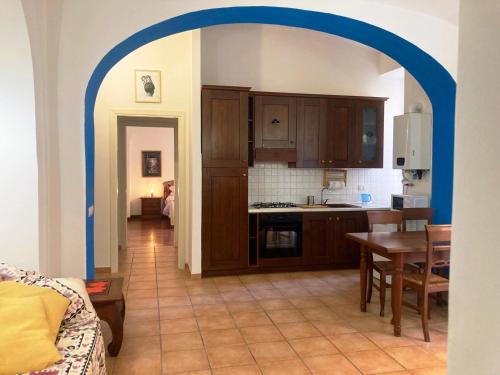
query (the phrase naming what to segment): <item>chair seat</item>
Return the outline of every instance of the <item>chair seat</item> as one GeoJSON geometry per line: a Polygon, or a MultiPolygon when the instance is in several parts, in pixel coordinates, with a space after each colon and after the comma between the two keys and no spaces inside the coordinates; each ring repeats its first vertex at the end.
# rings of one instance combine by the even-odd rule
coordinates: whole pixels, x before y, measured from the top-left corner
{"type": "MultiPolygon", "coordinates": [[[[382,272],[386,274],[393,274],[395,270],[394,265],[392,261],[374,261],[373,263],[373,267],[376,271],[380,273],[382,272]]],[[[411,264],[405,264],[404,267],[404,271],[409,272],[419,271],[419,267],[415,265],[411,264]]]]}
{"type": "MultiPolygon", "coordinates": [[[[403,277],[403,282],[405,282],[417,285],[423,285],[425,275],[420,273],[410,273],[408,274],[404,274],[403,277]]],[[[449,284],[449,280],[443,277],[436,274],[431,274],[431,276],[429,282],[430,285],[438,285],[443,286],[449,284]]]]}

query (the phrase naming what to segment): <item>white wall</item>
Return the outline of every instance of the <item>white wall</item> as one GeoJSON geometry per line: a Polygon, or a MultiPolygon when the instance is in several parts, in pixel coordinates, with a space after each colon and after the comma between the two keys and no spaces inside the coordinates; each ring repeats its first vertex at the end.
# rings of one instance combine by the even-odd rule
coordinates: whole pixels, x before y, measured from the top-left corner
{"type": "Polygon", "coordinates": [[[500,184],[500,169],[498,165],[500,130],[498,115],[500,99],[500,30],[499,26],[500,6],[498,0],[483,0],[480,7],[475,0],[462,0],[460,16],[460,38],[458,88],[456,122],[454,200],[450,305],[448,374],[453,375],[467,375],[472,374],[495,375],[500,373],[500,297],[500,274],[497,269],[500,262],[500,239],[498,235],[500,223],[500,201],[497,197],[500,184]]]}
{"type": "Polygon", "coordinates": [[[38,190],[38,179],[35,110],[33,67],[29,40],[21,0],[4,0],[2,4],[2,12],[0,12],[0,44],[2,48],[2,56],[0,60],[0,110],[2,125],[2,133],[0,137],[0,196],[2,197],[0,223],[0,262],[6,262],[27,269],[39,270],[38,190]]]}
{"type": "Polygon", "coordinates": [[[126,130],[127,142],[127,188],[128,198],[127,217],[134,215],[141,215],[141,197],[150,196],[152,191],[155,197],[163,197],[163,187],[162,183],[165,181],[174,180],[175,172],[174,167],[175,149],[174,128],[158,128],[132,127],[128,126],[126,130]],[[142,177],[142,151],[161,151],[161,177],[142,177]]]}
{"type": "MultiPolygon", "coordinates": [[[[248,86],[254,90],[285,92],[389,97],[385,103],[384,118],[384,168],[370,171],[354,170],[349,171],[349,184],[348,188],[325,197],[335,200],[355,200],[359,192],[370,192],[376,201],[389,203],[391,193],[401,193],[400,172],[392,169],[393,117],[404,112],[404,80],[403,69],[398,69],[384,74],[380,73],[380,53],[370,48],[343,38],[296,28],[253,24],[251,25],[226,25],[202,29],[202,82],[206,84],[248,86]]],[[[305,173],[304,178],[316,176],[314,181],[303,181],[309,184],[298,189],[265,179],[264,175],[258,177],[259,171],[249,172],[250,180],[250,201],[264,201],[279,198],[303,203],[307,194],[318,195],[322,186],[317,181],[322,171],[302,169],[296,175],[305,173]]],[[[291,171],[280,171],[279,165],[275,170],[286,178],[291,171]]]]}
{"type": "MultiPolygon", "coordinates": [[[[110,251],[110,245],[112,238],[110,232],[112,217],[110,217],[111,202],[110,173],[110,161],[113,157],[110,150],[111,141],[117,137],[112,116],[113,111],[131,110],[144,113],[157,112],[177,112],[186,115],[186,128],[191,127],[189,114],[191,110],[191,78],[192,74],[191,63],[192,56],[191,43],[191,32],[186,32],[156,41],[140,48],[129,55],[116,64],[106,77],[99,91],[95,111],[95,151],[96,155],[95,176],[95,263],[96,267],[109,267],[111,262],[110,251]],[[161,103],[135,103],[134,74],[135,69],[161,70],[161,87],[162,99],[161,103]]],[[[183,144],[179,146],[179,153],[188,153],[183,144]]]]}

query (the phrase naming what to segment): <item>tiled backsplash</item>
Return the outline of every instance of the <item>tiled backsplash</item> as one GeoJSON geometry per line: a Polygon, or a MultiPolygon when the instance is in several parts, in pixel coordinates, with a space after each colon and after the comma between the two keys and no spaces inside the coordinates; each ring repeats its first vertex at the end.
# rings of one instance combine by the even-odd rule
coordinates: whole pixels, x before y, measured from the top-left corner
{"type": "MultiPolygon", "coordinates": [[[[284,163],[265,162],[267,163],[255,163],[254,167],[249,169],[249,203],[278,201],[298,203],[306,203],[306,196],[313,195],[317,198],[315,202],[319,202],[323,181],[323,169],[290,168],[284,163]]],[[[389,204],[391,193],[399,194],[402,192],[401,171],[390,169],[348,169],[347,180],[347,187],[331,192],[324,191],[324,199],[328,199],[333,202],[355,202],[359,200],[359,194],[363,192],[370,193],[374,201],[389,204]]]]}

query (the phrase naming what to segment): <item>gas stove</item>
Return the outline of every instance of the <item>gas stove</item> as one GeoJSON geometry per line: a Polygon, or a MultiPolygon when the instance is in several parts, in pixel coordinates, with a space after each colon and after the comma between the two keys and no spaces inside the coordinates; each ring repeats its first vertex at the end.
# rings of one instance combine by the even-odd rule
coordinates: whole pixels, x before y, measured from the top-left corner
{"type": "Polygon", "coordinates": [[[259,202],[251,205],[251,207],[258,209],[271,208],[290,208],[297,207],[297,205],[293,203],[289,202],[259,202]]]}

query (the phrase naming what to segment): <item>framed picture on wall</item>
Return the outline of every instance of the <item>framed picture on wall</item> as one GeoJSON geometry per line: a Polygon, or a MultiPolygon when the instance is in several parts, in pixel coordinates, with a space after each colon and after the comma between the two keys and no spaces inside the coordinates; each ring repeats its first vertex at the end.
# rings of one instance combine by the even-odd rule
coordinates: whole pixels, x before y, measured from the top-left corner
{"type": "Polygon", "coordinates": [[[161,177],[161,151],[142,151],[142,177],[161,177]]]}
{"type": "Polygon", "coordinates": [[[135,101],[139,103],[161,103],[161,72],[153,70],[135,70],[135,101]]]}

